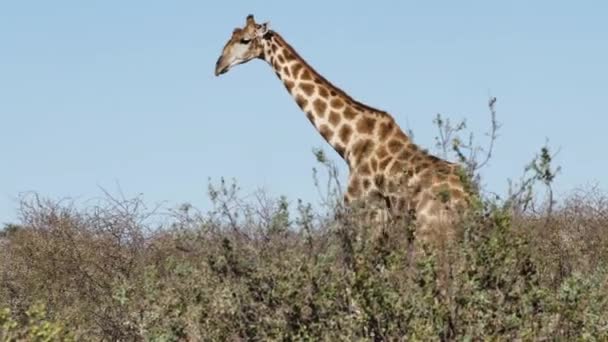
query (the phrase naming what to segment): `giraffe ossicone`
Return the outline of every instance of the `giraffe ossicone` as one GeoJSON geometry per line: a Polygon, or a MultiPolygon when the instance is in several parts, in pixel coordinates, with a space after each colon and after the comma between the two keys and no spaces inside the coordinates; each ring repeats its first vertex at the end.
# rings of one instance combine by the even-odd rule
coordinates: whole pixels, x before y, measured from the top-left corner
{"type": "Polygon", "coordinates": [[[249,15],[243,28],[235,28],[217,61],[215,71],[216,76],[226,73],[235,66],[256,59],[262,59],[268,63],[314,127],[347,163],[349,167],[349,178],[344,201],[351,204],[358,202],[376,202],[381,204],[391,217],[404,217],[414,213],[417,238],[428,239],[437,234],[437,230],[450,230],[451,223],[469,206],[469,195],[463,182],[462,171],[458,165],[436,157],[417,146],[400,128],[390,114],[359,102],[328,81],[308,64],[277,32],[270,30],[267,23],[257,25],[253,15],[249,15]]]}

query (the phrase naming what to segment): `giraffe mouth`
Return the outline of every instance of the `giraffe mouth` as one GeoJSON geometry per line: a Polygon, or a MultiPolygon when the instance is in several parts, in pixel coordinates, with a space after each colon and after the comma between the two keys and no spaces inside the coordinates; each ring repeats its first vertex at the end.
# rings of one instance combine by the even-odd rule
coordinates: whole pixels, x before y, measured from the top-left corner
{"type": "Polygon", "coordinates": [[[226,73],[228,71],[228,67],[226,67],[222,69],[218,71],[217,69],[215,72],[215,76],[219,76],[226,73]]]}
{"type": "Polygon", "coordinates": [[[215,70],[215,76],[219,76],[227,72],[229,68],[229,65],[224,65],[222,56],[217,60],[215,70]]]}

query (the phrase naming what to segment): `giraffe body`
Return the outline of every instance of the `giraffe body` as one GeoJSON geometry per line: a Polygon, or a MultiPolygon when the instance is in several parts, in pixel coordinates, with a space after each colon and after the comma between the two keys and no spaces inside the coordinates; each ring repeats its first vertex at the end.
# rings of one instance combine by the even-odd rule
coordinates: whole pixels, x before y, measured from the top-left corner
{"type": "Polygon", "coordinates": [[[415,216],[416,238],[428,239],[437,233],[437,229],[445,230],[443,223],[451,223],[468,205],[468,195],[463,184],[459,166],[431,155],[414,144],[400,128],[392,116],[385,112],[360,103],[332,84],[316,71],[277,33],[268,29],[266,24],[258,25],[250,14],[244,28],[235,29],[216,65],[216,76],[226,72],[233,66],[256,58],[265,60],[272,68],[308,119],[321,135],[349,165],[349,178],[345,198],[346,204],[371,203],[379,205],[392,217],[415,216]]]}

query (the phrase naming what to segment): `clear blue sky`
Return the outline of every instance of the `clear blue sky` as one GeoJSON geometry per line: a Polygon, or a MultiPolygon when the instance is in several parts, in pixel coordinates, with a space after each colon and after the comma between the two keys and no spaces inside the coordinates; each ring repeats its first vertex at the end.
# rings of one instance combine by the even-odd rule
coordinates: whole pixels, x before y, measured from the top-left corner
{"type": "Polygon", "coordinates": [[[439,112],[456,119],[466,117],[474,130],[479,131],[487,126],[486,100],[490,93],[498,98],[498,116],[503,125],[493,161],[485,173],[488,188],[503,193],[507,178],[519,176],[524,165],[547,139],[562,150],[556,160],[564,169],[556,184],[560,193],[590,183],[608,184],[606,141],[608,120],[608,3],[604,1],[404,1],[305,1],[25,1],[1,1],[0,7],[0,223],[14,220],[18,194],[32,190],[54,198],[69,197],[87,199],[101,195],[100,186],[115,192],[117,182],[127,196],[142,193],[149,203],[165,201],[172,206],[186,201],[205,209],[207,179],[236,178],[247,193],[261,187],[276,195],[284,194],[293,199],[317,200],[311,181],[312,147],[328,148],[295,105],[269,67],[259,60],[237,67],[220,79],[213,76],[214,63],[233,28],[242,25],[246,15],[253,12],[258,20],[268,20],[317,70],[362,102],[391,112],[402,126],[414,130],[417,142],[430,148],[435,134],[431,119],[439,112]]]}

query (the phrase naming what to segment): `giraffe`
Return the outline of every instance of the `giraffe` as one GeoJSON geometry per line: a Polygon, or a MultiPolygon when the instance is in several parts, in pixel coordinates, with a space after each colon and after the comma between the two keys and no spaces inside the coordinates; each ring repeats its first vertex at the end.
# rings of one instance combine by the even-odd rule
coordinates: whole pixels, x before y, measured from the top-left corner
{"type": "MultiPolygon", "coordinates": [[[[388,217],[413,217],[415,238],[428,240],[441,229],[444,236],[451,225],[440,224],[444,222],[453,222],[469,205],[469,194],[459,166],[429,154],[414,143],[400,128],[393,117],[385,111],[376,109],[359,102],[331,83],[309,65],[277,32],[270,30],[267,23],[257,24],[253,15],[248,15],[244,28],[235,28],[215,66],[215,76],[222,75],[235,66],[256,59],[262,59],[269,64],[297,104],[320,134],[346,162],[349,169],[348,184],[344,197],[345,203],[350,206],[359,203],[379,203],[388,217]]],[[[453,233],[448,232],[448,239],[452,237],[453,233]]]]}

